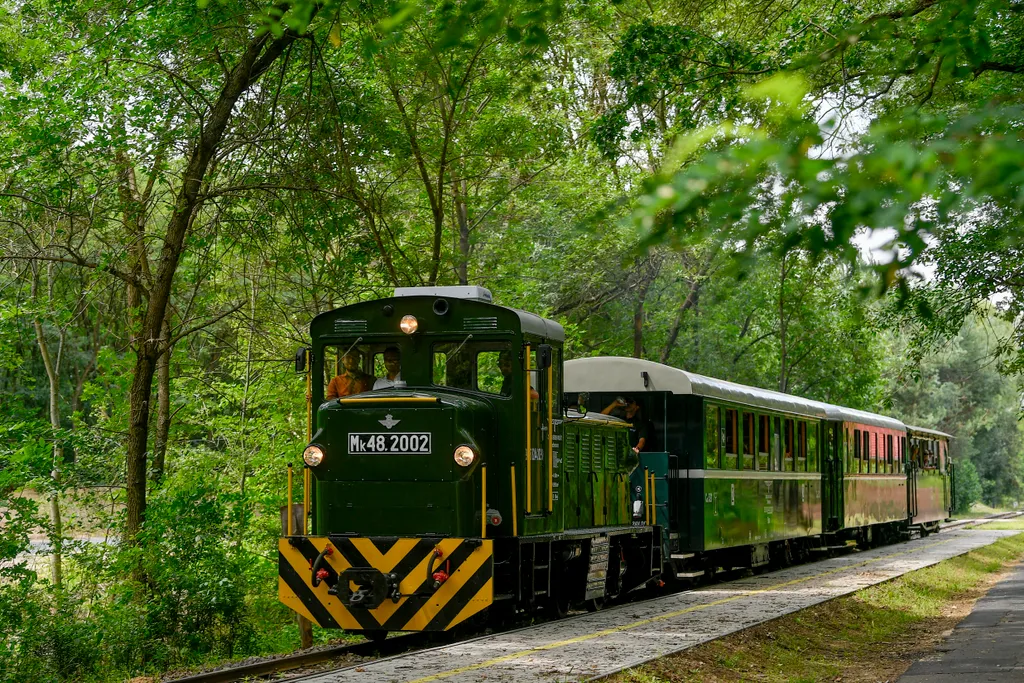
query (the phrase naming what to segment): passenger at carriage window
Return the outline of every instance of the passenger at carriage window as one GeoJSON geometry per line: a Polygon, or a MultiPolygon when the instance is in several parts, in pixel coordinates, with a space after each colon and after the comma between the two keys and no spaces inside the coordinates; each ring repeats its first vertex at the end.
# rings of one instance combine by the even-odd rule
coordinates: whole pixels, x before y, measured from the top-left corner
{"type": "Polygon", "coordinates": [[[356,394],[371,390],[374,385],[375,378],[363,371],[360,367],[360,353],[355,350],[351,350],[342,357],[341,361],[345,371],[332,379],[327,387],[326,398],[328,400],[356,394]]]}
{"type": "Polygon", "coordinates": [[[383,361],[386,372],[386,377],[377,378],[373,385],[373,390],[376,390],[393,387],[401,381],[401,354],[399,348],[393,346],[385,349],[383,353],[383,361]]]}
{"type": "Polygon", "coordinates": [[[649,433],[646,421],[643,416],[640,406],[633,398],[619,397],[600,412],[604,414],[623,418],[631,423],[630,431],[630,442],[634,453],[642,452],[648,441],[649,433]]]}

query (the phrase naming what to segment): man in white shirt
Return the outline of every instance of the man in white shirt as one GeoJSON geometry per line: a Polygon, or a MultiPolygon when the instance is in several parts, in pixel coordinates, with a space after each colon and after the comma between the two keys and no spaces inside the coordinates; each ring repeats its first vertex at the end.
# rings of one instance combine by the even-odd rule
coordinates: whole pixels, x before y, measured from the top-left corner
{"type": "Polygon", "coordinates": [[[396,347],[387,347],[383,353],[383,360],[386,371],[386,377],[377,378],[374,384],[373,390],[394,387],[396,383],[401,381],[401,367],[400,350],[396,347]]]}

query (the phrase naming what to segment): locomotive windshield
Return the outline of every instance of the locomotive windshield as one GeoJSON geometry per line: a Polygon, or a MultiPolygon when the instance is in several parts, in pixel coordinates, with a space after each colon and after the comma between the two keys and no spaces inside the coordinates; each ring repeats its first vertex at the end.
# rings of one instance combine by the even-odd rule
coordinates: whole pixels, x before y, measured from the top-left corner
{"type": "Polygon", "coordinates": [[[324,349],[324,373],[325,399],[331,399],[394,386],[402,386],[402,356],[401,349],[396,343],[386,343],[368,344],[351,343],[335,346],[329,346],[324,349]]]}
{"type": "Polygon", "coordinates": [[[364,343],[360,340],[324,347],[324,399],[329,400],[386,388],[428,384],[474,391],[501,396],[511,396],[513,389],[513,356],[510,343],[502,341],[475,341],[467,336],[459,339],[435,342],[429,347],[430,357],[411,349],[404,349],[400,342],[385,342],[364,343]]]}

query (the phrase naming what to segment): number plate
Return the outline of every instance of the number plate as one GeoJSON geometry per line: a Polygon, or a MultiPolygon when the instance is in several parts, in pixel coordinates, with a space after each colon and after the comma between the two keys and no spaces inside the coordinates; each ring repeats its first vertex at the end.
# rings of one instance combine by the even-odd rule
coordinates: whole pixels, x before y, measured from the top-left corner
{"type": "Polygon", "coordinates": [[[350,433],[348,437],[348,454],[352,455],[371,454],[394,455],[422,455],[431,453],[431,433],[350,433]]]}

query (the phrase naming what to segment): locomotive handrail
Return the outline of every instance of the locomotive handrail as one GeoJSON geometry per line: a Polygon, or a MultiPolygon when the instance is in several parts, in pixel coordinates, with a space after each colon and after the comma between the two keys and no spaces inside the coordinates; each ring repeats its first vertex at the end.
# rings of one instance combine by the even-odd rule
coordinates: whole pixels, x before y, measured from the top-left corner
{"type": "Polygon", "coordinates": [[[550,364],[547,369],[547,411],[548,415],[547,436],[548,476],[549,476],[548,499],[548,512],[553,512],[553,430],[552,407],[553,400],[552,391],[553,368],[550,364]]]}
{"type": "Polygon", "coordinates": [[[525,388],[526,440],[526,467],[525,471],[526,485],[526,514],[532,514],[532,498],[531,475],[532,463],[531,434],[532,426],[531,422],[530,399],[530,380],[529,376],[530,368],[530,358],[531,344],[525,344],[525,360],[524,364],[525,388]]]}
{"type": "Polygon", "coordinates": [[[356,397],[339,399],[339,403],[343,404],[354,403],[441,403],[440,398],[436,397],[424,397],[356,397]]]}
{"type": "Polygon", "coordinates": [[[516,477],[516,471],[514,461],[511,465],[511,498],[513,537],[518,537],[517,528],[518,511],[517,502],[516,477]]]}
{"type": "Polygon", "coordinates": [[[293,525],[292,521],[293,503],[293,468],[291,463],[288,463],[287,468],[287,503],[286,526],[287,536],[290,537],[293,535],[293,525]]]}

